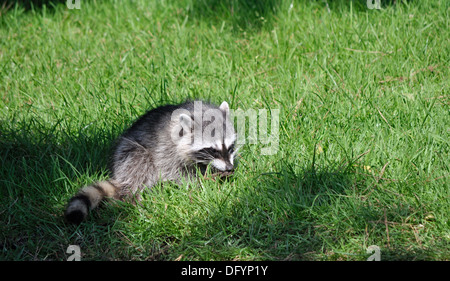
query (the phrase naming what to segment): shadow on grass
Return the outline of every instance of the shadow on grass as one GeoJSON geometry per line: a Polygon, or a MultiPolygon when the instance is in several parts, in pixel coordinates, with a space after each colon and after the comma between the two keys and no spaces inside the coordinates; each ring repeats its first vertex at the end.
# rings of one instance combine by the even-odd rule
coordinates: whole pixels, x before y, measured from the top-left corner
{"type": "MultiPolygon", "coordinates": [[[[16,5],[25,9],[26,10],[38,9],[42,9],[45,5],[47,9],[48,8],[51,9],[56,6],[54,5],[62,4],[66,4],[68,0],[2,0],[4,1],[0,1],[0,7],[2,7],[5,9],[10,10],[8,9],[13,9],[16,5]]],[[[75,2],[74,0],[70,2],[75,2]]]]}
{"type": "Polygon", "coordinates": [[[304,6],[313,4],[329,11],[343,11],[347,12],[350,8],[355,11],[364,11],[382,9],[400,4],[413,2],[413,0],[382,0],[379,2],[363,0],[356,0],[352,1],[344,0],[301,0],[295,1],[269,0],[202,0],[198,1],[193,1],[189,16],[199,19],[210,22],[216,25],[220,25],[230,21],[234,30],[240,31],[257,30],[264,28],[269,29],[273,28],[273,25],[279,15],[280,9],[291,9],[294,5],[300,9],[304,6]]]}
{"type": "MultiPolygon", "coordinates": [[[[0,121],[0,219],[0,248],[2,259],[9,260],[39,260],[43,259],[58,260],[65,260],[65,251],[67,246],[85,238],[80,238],[81,228],[72,227],[64,221],[63,215],[65,207],[70,197],[92,176],[106,176],[106,169],[110,147],[115,137],[114,133],[103,131],[91,132],[87,133],[81,129],[77,132],[69,132],[59,128],[61,123],[51,127],[39,123],[39,118],[31,118],[26,121],[15,122],[4,120],[0,121]]],[[[90,228],[91,233],[86,232],[86,239],[93,239],[104,227],[106,234],[107,225],[114,222],[119,213],[112,209],[98,227],[94,228],[92,222],[83,227],[90,228]]]]}
{"type": "MultiPolygon", "coordinates": [[[[337,10],[341,8],[348,10],[351,6],[354,11],[362,11],[382,9],[405,3],[410,3],[415,0],[354,0],[350,1],[346,0],[314,0],[317,2],[332,10],[337,10]]],[[[302,1],[303,5],[306,0],[302,1]]]]}
{"type": "Polygon", "coordinates": [[[190,11],[190,17],[212,22],[217,24],[221,24],[225,21],[231,22],[234,29],[238,30],[259,29],[266,24],[271,24],[274,16],[277,12],[280,6],[281,0],[224,0],[203,0],[199,1],[193,1],[190,11]]]}
{"type": "MultiPolygon", "coordinates": [[[[187,15],[192,18],[209,22],[217,26],[227,23],[231,23],[234,31],[247,31],[273,28],[273,25],[279,15],[280,9],[289,9],[294,5],[299,7],[312,4],[329,11],[347,11],[351,8],[355,11],[364,11],[382,9],[392,6],[414,2],[414,0],[379,0],[356,0],[352,1],[344,0],[299,0],[295,1],[269,0],[198,0],[186,4],[183,0],[178,4],[180,9],[187,9],[187,15]]],[[[46,10],[52,12],[58,6],[64,5],[70,8],[78,8],[83,9],[83,3],[91,0],[5,0],[0,3],[0,15],[10,10],[14,9],[16,5],[26,11],[41,10],[45,7],[46,10]]],[[[182,13],[184,18],[186,14],[182,13]]]]}
{"type": "Polygon", "coordinates": [[[284,165],[275,173],[262,174],[258,178],[258,184],[250,187],[242,187],[243,191],[238,193],[225,204],[209,216],[208,220],[194,228],[200,230],[181,244],[192,245],[197,240],[208,241],[210,250],[216,254],[215,258],[229,259],[230,255],[236,255],[236,259],[300,260],[365,260],[371,255],[367,253],[367,247],[373,244],[378,245],[382,252],[382,260],[428,260],[443,256],[449,247],[444,238],[425,245],[416,244],[411,224],[403,224],[401,219],[411,216],[415,211],[408,206],[402,206],[395,198],[390,202],[381,203],[377,197],[369,199],[373,185],[369,176],[358,176],[352,171],[330,168],[294,170],[291,165],[284,165]]]}
{"type": "Polygon", "coordinates": [[[227,244],[241,247],[259,255],[256,259],[285,260],[314,260],[323,253],[324,243],[329,237],[326,229],[317,221],[317,217],[320,213],[329,208],[332,203],[332,197],[343,195],[346,189],[351,188],[352,180],[350,175],[339,171],[323,169],[319,171],[308,169],[295,173],[291,166],[284,166],[280,172],[260,175],[256,186],[247,188],[249,192],[243,191],[228,206],[228,210],[218,210],[217,216],[212,216],[208,224],[217,226],[222,229],[223,238],[216,234],[214,239],[221,243],[212,247],[218,249],[227,244]],[[240,221],[240,225],[236,225],[236,221],[240,221]],[[225,212],[228,216],[224,217],[225,212]]]}

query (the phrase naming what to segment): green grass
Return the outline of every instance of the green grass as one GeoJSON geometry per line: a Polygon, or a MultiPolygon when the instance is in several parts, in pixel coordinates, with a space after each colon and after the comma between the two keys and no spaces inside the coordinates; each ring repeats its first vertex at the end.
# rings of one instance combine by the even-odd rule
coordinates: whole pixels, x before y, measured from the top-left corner
{"type": "Polygon", "coordinates": [[[449,3],[443,0],[385,2],[382,10],[368,10],[364,1],[226,1],[223,5],[215,1],[81,1],[81,10],[69,10],[63,3],[31,6],[15,5],[1,9],[0,26],[0,260],[66,260],[68,245],[79,245],[84,260],[367,260],[367,246],[380,246],[382,260],[450,260],[449,121],[449,3]],[[233,179],[223,182],[205,179],[188,187],[169,184],[158,186],[144,194],[141,205],[134,206],[121,202],[107,202],[78,227],[66,224],[62,216],[67,201],[83,185],[106,178],[108,157],[112,142],[133,120],[150,108],[170,102],[180,102],[188,98],[208,99],[218,103],[226,99],[234,109],[280,109],[279,149],[276,155],[260,155],[261,145],[247,144],[242,148],[240,164],[233,179]]]}

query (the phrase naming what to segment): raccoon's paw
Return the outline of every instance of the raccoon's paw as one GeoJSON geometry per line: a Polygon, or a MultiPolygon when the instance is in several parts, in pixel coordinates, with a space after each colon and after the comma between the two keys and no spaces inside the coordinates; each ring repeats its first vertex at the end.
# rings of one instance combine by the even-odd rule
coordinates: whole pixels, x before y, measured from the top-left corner
{"type": "Polygon", "coordinates": [[[220,172],[216,172],[212,174],[212,178],[214,179],[218,178],[219,179],[223,179],[221,180],[231,177],[234,173],[234,171],[218,171],[220,172]]]}

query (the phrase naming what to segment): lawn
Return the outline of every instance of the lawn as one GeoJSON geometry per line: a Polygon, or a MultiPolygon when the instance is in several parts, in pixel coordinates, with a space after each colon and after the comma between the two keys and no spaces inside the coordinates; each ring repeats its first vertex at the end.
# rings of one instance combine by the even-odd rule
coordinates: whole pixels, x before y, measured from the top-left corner
{"type": "Polygon", "coordinates": [[[0,260],[65,260],[71,255],[65,252],[70,245],[80,246],[82,260],[368,260],[368,246],[379,246],[381,260],[450,260],[449,103],[450,3],[444,0],[404,1],[382,1],[381,9],[369,9],[365,1],[324,0],[320,1],[243,0],[163,1],[108,1],[80,0],[80,9],[68,9],[64,1],[21,1],[0,6],[0,260]],[[79,226],[67,224],[62,216],[68,200],[84,185],[107,178],[110,150],[115,138],[141,114],[154,107],[196,98],[219,103],[226,99],[233,109],[279,112],[276,153],[266,155],[260,151],[268,144],[247,141],[241,148],[239,165],[233,177],[220,182],[207,176],[187,185],[161,184],[145,192],[139,206],[123,202],[107,201],[79,226]]]}

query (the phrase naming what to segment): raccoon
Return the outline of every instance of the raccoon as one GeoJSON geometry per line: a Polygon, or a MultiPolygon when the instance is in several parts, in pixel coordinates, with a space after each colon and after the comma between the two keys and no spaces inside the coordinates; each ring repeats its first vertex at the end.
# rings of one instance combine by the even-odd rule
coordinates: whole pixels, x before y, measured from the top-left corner
{"type": "Polygon", "coordinates": [[[165,105],[151,110],[142,116],[118,138],[111,157],[110,176],[108,180],[92,184],[81,189],[75,196],[70,199],[65,212],[65,217],[68,222],[79,224],[87,217],[89,211],[95,208],[106,197],[122,200],[129,198],[139,198],[139,192],[146,188],[150,188],[159,182],[170,181],[181,183],[183,179],[191,179],[207,171],[208,167],[215,173],[226,177],[234,172],[237,149],[235,145],[237,137],[230,115],[229,105],[225,101],[219,106],[203,101],[197,100],[175,105],[165,105]]]}

